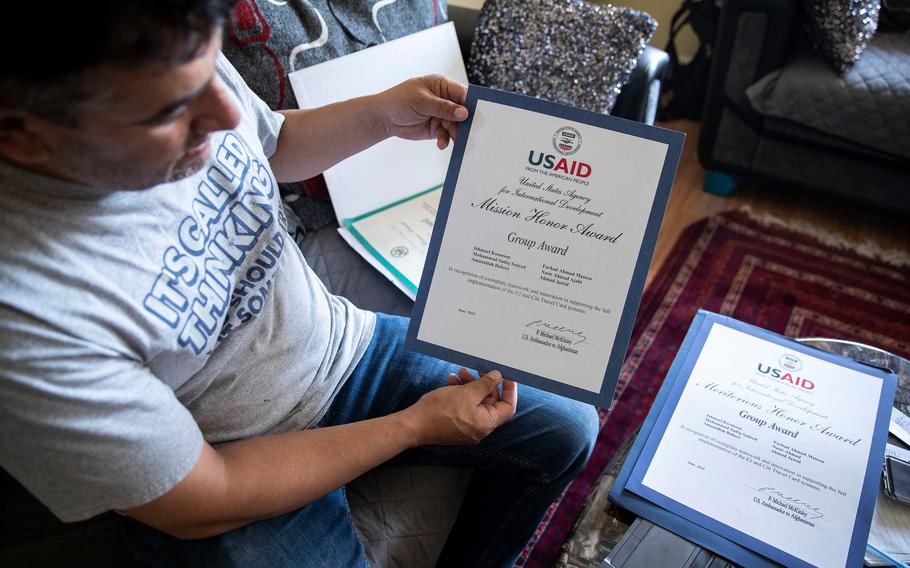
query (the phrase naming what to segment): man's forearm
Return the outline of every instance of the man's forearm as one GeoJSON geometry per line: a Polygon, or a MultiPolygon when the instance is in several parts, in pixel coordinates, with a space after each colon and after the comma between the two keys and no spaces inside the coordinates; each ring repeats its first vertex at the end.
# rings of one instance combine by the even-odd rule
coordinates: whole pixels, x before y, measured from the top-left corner
{"type": "Polygon", "coordinates": [[[224,445],[216,450],[206,444],[197,465],[184,480],[163,497],[125,513],[143,522],[180,538],[193,539],[220,534],[258,520],[272,517],[296,509],[325,495],[419,442],[415,426],[403,411],[385,417],[339,426],[249,439],[224,445]]]}
{"type": "Polygon", "coordinates": [[[410,407],[387,416],[344,425],[249,439],[214,448],[205,443],[199,461],[186,477],[164,495],[144,505],[123,511],[127,515],[179,538],[191,539],[217,535],[259,520],[279,515],[310,503],[411,447],[434,444],[452,445],[477,443],[514,415],[517,404],[517,385],[493,371],[475,380],[471,373],[463,368],[457,376],[451,375],[448,380],[450,386],[429,391],[410,407]]]}
{"type": "Polygon", "coordinates": [[[430,75],[409,80],[380,93],[310,110],[285,111],[286,120],[279,135],[277,151],[268,159],[278,181],[286,182],[300,181],[317,175],[342,160],[375,144],[392,135],[409,140],[422,140],[435,139],[438,147],[443,150],[456,135],[458,123],[468,118],[468,110],[463,106],[467,93],[466,87],[439,75],[430,75]]]}
{"type": "Polygon", "coordinates": [[[314,109],[282,111],[286,118],[279,135],[277,151],[268,159],[278,182],[292,182],[314,177],[338,162],[387,138],[386,122],[381,118],[381,107],[375,96],[361,97],[314,109]]]}

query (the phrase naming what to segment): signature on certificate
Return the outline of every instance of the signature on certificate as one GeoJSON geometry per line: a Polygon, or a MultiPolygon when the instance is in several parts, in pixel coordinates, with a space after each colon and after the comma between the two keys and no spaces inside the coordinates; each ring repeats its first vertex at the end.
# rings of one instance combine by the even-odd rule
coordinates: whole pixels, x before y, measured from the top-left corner
{"type": "Polygon", "coordinates": [[[584,342],[588,339],[581,330],[577,330],[561,325],[538,319],[529,322],[524,326],[528,328],[542,328],[554,332],[566,334],[574,336],[575,341],[572,343],[576,345],[584,342]]]}
{"type": "Polygon", "coordinates": [[[799,498],[788,495],[773,487],[762,487],[757,489],[749,487],[766,497],[770,502],[782,507],[797,515],[804,516],[807,520],[824,519],[825,515],[820,508],[805,501],[799,498]]]}

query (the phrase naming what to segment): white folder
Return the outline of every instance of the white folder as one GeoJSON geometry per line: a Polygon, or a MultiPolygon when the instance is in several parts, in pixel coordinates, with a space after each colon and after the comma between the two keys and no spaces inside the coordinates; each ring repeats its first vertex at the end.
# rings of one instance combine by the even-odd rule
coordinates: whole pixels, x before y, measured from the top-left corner
{"type": "MultiPolygon", "coordinates": [[[[291,73],[289,78],[300,108],[313,108],[361,96],[378,93],[412,77],[439,73],[467,85],[467,77],[453,23],[450,22],[291,73]]],[[[345,160],[323,172],[336,214],[340,222],[380,208],[443,183],[451,154],[452,143],[444,152],[437,149],[435,140],[412,141],[390,138],[345,160]]],[[[408,290],[363,247],[343,226],[338,231],[356,251],[413,299],[414,295],[408,290]]]]}

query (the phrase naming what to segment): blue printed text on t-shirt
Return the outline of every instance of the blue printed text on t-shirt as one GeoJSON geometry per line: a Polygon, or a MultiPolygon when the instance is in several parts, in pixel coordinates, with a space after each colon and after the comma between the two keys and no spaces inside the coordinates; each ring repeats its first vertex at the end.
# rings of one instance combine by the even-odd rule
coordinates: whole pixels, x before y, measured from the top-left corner
{"type": "Polygon", "coordinates": [[[162,268],[142,303],[147,310],[173,329],[179,329],[178,343],[198,354],[205,352],[213,335],[223,340],[239,325],[260,313],[270,293],[275,271],[284,246],[287,220],[281,207],[276,212],[272,202],[276,188],[268,166],[253,158],[240,138],[229,132],[215,151],[204,178],[198,185],[192,208],[194,213],[185,217],[178,226],[177,246],[171,246],[163,253],[162,268]],[[267,231],[277,218],[280,230],[267,231]],[[268,235],[266,243],[260,243],[264,233],[268,235]],[[248,258],[252,250],[256,258],[248,258]],[[188,297],[196,298],[190,304],[188,297]],[[240,268],[242,275],[235,275],[240,268]]]}

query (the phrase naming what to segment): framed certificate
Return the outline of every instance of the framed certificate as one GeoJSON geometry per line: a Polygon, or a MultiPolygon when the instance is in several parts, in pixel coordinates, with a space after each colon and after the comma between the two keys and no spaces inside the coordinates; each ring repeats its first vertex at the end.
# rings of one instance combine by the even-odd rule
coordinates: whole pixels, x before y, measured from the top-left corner
{"type": "Polygon", "coordinates": [[[894,374],[802,345],[790,339],[717,314],[699,312],[610,495],[611,500],[744,566],[796,566],[861,566],[877,495],[896,382],[894,374]]]}
{"type": "Polygon", "coordinates": [[[408,334],[408,348],[481,370],[499,369],[506,378],[604,407],[610,406],[683,143],[684,134],[522,96],[470,86],[466,105],[471,113],[460,129],[446,178],[408,334]]]}

